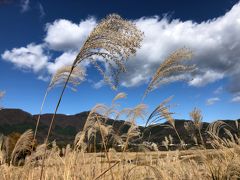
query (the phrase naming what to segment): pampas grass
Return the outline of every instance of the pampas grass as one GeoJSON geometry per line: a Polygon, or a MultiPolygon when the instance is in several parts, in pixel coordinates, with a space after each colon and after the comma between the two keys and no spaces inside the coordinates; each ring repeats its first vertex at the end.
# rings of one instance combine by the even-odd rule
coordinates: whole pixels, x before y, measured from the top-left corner
{"type": "MultiPolygon", "coordinates": [[[[48,140],[56,114],[65,90],[70,79],[72,73],[75,67],[79,65],[82,61],[87,60],[95,66],[100,73],[104,75],[104,79],[115,89],[116,86],[111,83],[111,79],[114,79],[115,84],[118,84],[118,77],[120,73],[126,71],[125,66],[125,62],[128,58],[136,53],[137,48],[139,48],[142,40],[142,33],[138,30],[134,24],[128,21],[124,20],[119,16],[114,14],[108,16],[99,23],[93,30],[88,37],[84,43],[72,65],[68,76],[64,85],[53,115],[48,131],[46,138],[46,144],[48,140]],[[109,66],[110,76],[105,75],[105,74],[101,67],[98,63],[99,60],[103,61],[109,66]]],[[[44,161],[45,157],[44,157],[42,167],[40,180],[42,176],[44,161]]]]}
{"type": "Polygon", "coordinates": [[[169,109],[169,105],[167,106],[168,103],[172,100],[173,96],[172,96],[168,98],[164,100],[162,100],[164,101],[160,103],[149,116],[148,119],[147,119],[144,127],[145,127],[156,124],[161,123],[159,122],[165,118],[166,117],[161,116],[163,115],[163,111],[167,109],[168,107],[169,109]]]}
{"type": "Polygon", "coordinates": [[[22,153],[26,153],[31,151],[32,149],[33,143],[32,145],[33,139],[33,134],[32,130],[28,130],[22,134],[17,141],[13,150],[11,154],[11,160],[10,164],[16,164],[17,160],[17,159],[21,154],[22,153]]]}
{"type": "MultiPolygon", "coordinates": [[[[212,134],[210,141],[216,149],[170,151],[164,152],[150,152],[146,149],[142,152],[133,153],[129,152],[128,144],[135,141],[132,140],[139,136],[139,128],[135,122],[140,118],[145,118],[146,112],[146,105],[142,104],[124,111],[128,117],[126,123],[130,127],[127,132],[121,137],[123,148],[121,153],[117,153],[114,149],[110,150],[106,148],[109,134],[118,135],[113,132],[113,126],[106,124],[107,115],[116,114],[119,118],[119,112],[115,109],[118,98],[125,98],[124,92],[116,96],[109,107],[105,105],[101,104],[96,105],[89,114],[84,127],[77,135],[74,143],[76,147],[67,146],[62,149],[57,146],[56,142],[52,142],[46,152],[46,144],[39,145],[31,154],[21,161],[24,166],[18,167],[19,160],[22,156],[22,154],[32,150],[31,144],[33,136],[32,132],[28,131],[19,136],[12,152],[11,165],[4,164],[0,166],[0,174],[2,174],[2,179],[6,180],[29,179],[38,179],[40,175],[40,170],[43,159],[45,155],[45,170],[41,176],[45,179],[107,179],[147,179],[145,178],[173,180],[178,179],[240,179],[240,173],[239,165],[240,160],[240,149],[239,144],[240,138],[223,127],[229,127],[221,121],[216,123],[212,123],[208,128],[208,132],[212,134]],[[88,147],[89,141],[96,136],[96,132],[101,135],[101,140],[104,150],[104,155],[102,152],[96,153],[89,153],[79,150],[80,146],[88,147]],[[222,128],[229,137],[228,139],[217,136],[222,128]]],[[[163,108],[164,110],[158,111],[160,116],[166,118],[170,125],[175,127],[175,122],[167,108],[163,108]]],[[[195,118],[196,127],[201,127],[201,117],[199,110],[194,109],[190,114],[195,118]]],[[[169,135],[162,143],[169,151],[169,146],[173,144],[173,138],[169,135]]],[[[168,107],[164,102],[164,107],[168,107]]]]}
{"type": "Polygon", "coordinates": [[[183,147],[184,142],[180,136],[177,130],[175,125],[175,121],[173,117],[172,118],[172,113],[168,111],[170,110],[168,108],[164,108],[160,113],[162,117],[167,120],[168,124],[163,125],[164,127],[173,129],[175,132],[178,138],[180,143],[182,146],[183,147]]]}
{"type": "Polygon", "coordinates": [[[202,135],[201,131],[202,127],[202,117],[203,119],[201,112],[201,110],[196,108],[194,108],[194,109],[191,113],[190,111],[190,116],[194,127],[198,132],[201,142],[201,143],[204,147],[205,145],[202,135]]]}
{"type": "MultiPolygon", "coordinates": [[[[202,127],[202,115],[200,110],[195,108],[190,114],[191,121],[183,125],[198,145],[197,139],[198,135],[205,150],[188,151],[162,152],[158,152],[158,145],[152,142],[142,142],[143,153],[129,153],[131,144],[139,143],[139,138],[145,134],[137,124],[138,119],[145,119],[147,106],[144,104],[140,104],[133,108],[126,108],[119,110],[120,105],[117,101],[126,97],[126,93],[119,93],[113,99],[110,106],[102,104],[97,104],[91,111],[88,116],[83,128],[77,134],[73,143],[73,148],[70,144],[61,149],[55,141],[48,143],[48,139],[51,132],[56,114],[65,90],[68,87],[74,90],[85,79],[85,72],[81,67],[82,61],[87,61],[97,69],[112,89],[116,89],[119,82],[119,74],[126,71],[126,62],[129,57],[135,54],[140,45],[143,35],[132,22],[126,21],[116,14],[112,14],[103,19],[93,30],[84,43],[72,65],[60,68],[53,76],[46,91],[38,117],[34,134],[31,129],[21,134],[15,134],[0,138],[0,173],[2,179],[47,179],[165,179],[240,179],[240,150],[239,125],[237,120],[233,128],[222,121],[218,121],[210,124],[207,129],[207,132],[210,137],[209,141],[215,149],[211,150],[207,150],[201,133],[202,127]],[[46,138],[44,143],[35,147],[35,141],[41,115],[46,98],[50,90],[57,86],[63,86],[62,90],[49,126],[46,138]],[[108,120],[111,117],[116,120],[123,115],[127,119],[117,130],[113,124],[109,125],[108,120]],[[121,153],[117,153],[112,145],[110,149],[110,143],[115,143],[121,146],[121,153]],[[105,153],[97,153],[96,144],[100,144],[105,153]],[[122,126],[129,127],[124,133],[120,133],[122,126]],[[220,137],[219,133],[223,129],[225,137],[220,137]],[[157,152],[150,154],[149,149],[157,152]],[[91,152],[94,147],[94,153],[85,153],[91,152]],[[99,140],[96,136],[101,136],[100,141],[99,140]],[[229,129],[234,130],[234,135],[229,129]],[[6,164],[10,161],[10,165],[6,164]]],[[[191,72],[195,67],[183,63],[184,60],[191,59],[193,53],[189,50],[185,48],[177,50],[173,53],[161,64],[152,78],[145,92],[144,97],[154,89],[165,83],[168,83],[168,78],[181,73],[191,72]]],[[[156,107],[147,119],[145,125],[145,129],[160,123],[164,118],[167,122],[164,126],[174,130],[182,146],[184,143],[177,130],[175,120],[170,112],[168,104],[172,97],[166,99],[156,107]]],[[[161,143],[169,150],[169,146],[173,144],[173,138],[170,133],[161,143]]],[[[5,94],[0,92],[0,98],[5,94]]]]}
{"type": "MultiPolygon", "coordinates": [[[[66,82],[69,75],[71,71],[71,66],[64,66],[60,68],[59,68],[54,75],[53,75],[46,91],[43,99],[39,114],[38,115],[36,124],[34,134],[33,142],[35,143],[36,139],[36,137],[40,120],[44,105],[49,92],[51,90],[55,87],[58,86],[64,85],[65,81],[66,82]]],[[[76,90],[75,87],[77,86],[84,80],[85,76],[85,72],[82,67],[78,66],[79,67],[75,67],[71,74],[69,78],[69,83],[67,84],[71,85],[70,88],[75,91],[76,90]]]]}
{"type": "Polygon", "coordinates": [[[168,83],[167,78],[168,77],[179,74],[180,73],[184,73],[193,71],[195,68],[195,66],[193,65],[187,65],[183,64],[184,59],[185,60],[188,60],[192,58],[192,53],[189,49],[183,48],[177,50],[168,56],[158,68],[154,75],[153,75],[151,80],[144,94],[143,98],[145,98],[149,92],[163,84],[164,84],[168,83]]]}
{"type": "MultiPolygon", "coordinates": [[[[5,91],[0,91],[0,100],[4,97],[5,93],[5,91]]],[[[1,105],[0,107],[0,111],[2,109],[1,105]]]]}

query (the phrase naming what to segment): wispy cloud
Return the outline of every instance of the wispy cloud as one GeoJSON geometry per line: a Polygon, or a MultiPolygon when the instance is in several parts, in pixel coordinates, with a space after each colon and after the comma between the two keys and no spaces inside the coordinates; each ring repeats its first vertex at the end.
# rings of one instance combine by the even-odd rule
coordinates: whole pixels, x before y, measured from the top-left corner
{"type": "Polygon", "coordinates": [[[212,105],[221,100],[219,99],[221,98],[215,97],[207,99],[206,104],[207,105],[212,105]]]}
{"type": "Polygon", "coordinates": [[[23,13],[28,11],[30,8],[30,0],[21,0],[20,4],[21,8],[21,12],[23,13]]]}
{"type": "Polygon", "coordinates": [[[43,5],[40,3],[38,3],[38,6],[40,14],[40,18],[42,18],[46,15],[43,5]]]}
{"type": "Polygon", "coordinates": [[[93,85],[92,86],[96,89],[98,89],[104,86],[105,85],[107,84],[103,81],[105,80],[101,80],[95,83],[93,81],[93,85]]]}
{"type": "Polygon", "coordinates": [[[234,96],[231,101],[231,102],[240,103],[240,94],[235,96],[234,96]]]}
{"type": "Polygon", "coordinates": [[[212,93],[217,94],[221,94],[223,91],[223,87],[221,86],[219,87],[212,93]]]}

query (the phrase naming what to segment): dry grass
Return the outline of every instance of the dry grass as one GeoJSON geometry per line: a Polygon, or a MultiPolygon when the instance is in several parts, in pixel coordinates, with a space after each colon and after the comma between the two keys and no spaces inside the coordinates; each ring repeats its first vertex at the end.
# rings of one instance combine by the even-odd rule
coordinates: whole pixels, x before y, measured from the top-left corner
{"type": "Polygon", "coordinates": [[[136,51],[140,46],[143,37],[143,33],[137,29],[136,25],[129,21],[122,19],[119,15],[115,14],[111,14],[101,21],[94,29],[90,34],[84,44],[76,58],[73,64],[74,67],[81,63],[82,61],[86,60],[90,62],[103,76],[106,83],[110,84],[113,89],[116,89],[119,79],[119,74],[126,71],[125,63],[127,59],[131,56],[135,55],[136,51]],[[104,70],[99,62],[105,62],[105,66],[107,66],[108,72],[104,70]]]}
{"type": "Polygon", "coordinates": [[[72,90],[76,91],[75,87],[77,86],[84,80],[85,76],[85,71],[79,66],[78,66],[73,69],[73,71],[71,66],[65,66],[60,68],[59,68],[56,72],[52,77],[50,82],[46,90],[41,106],[38,116],[34,133],[34,136],[33,141],[35,141],[41,116],[46,99],[50,90],[52,90],[54,87],[64,85],[68,78],[69,74],[70,76],[68,85],[72,90]],[[71,73],[71,75],[70,75],[70,71],[71,73]],[[72,70],[72,73],[71,71],[72,70]]]}
{"type": "Polygon", "coordinates": [[[186,121],[184,125],[185,127],[185,128],[191,136],[193,140],[194,140],[196,144],[200,144],[198,142],[198,138],[199,136],[202,145],[205,146],[205,145],[202,135],[201,131],[202,129],[202,115],[200,110],[196,108],[195,107],[193,111],[189,113],[190,116],[192,121],[187,122],[186,121]]]}
{"type": "MultiPolygon", "coordinates": [[[[4,91],[0,91],[0,100],[4,97],[5,93],[4,91]]],[[[0,107],[0,111],[2,109],[1,105],[0,107]]]]}
{"type": "MultiPolygon", "coordinates": [[[[135,54],[137,49],[140,47],[140,43],[142,40],[143,33],[137,29],[136,25],[129,21],[122,19],[119,15],[113,14],[108,16],[99,23],[93,30],[87,38],[70,68],[70,70],[63,85],[63,87],[60,95],[51,121],[49,126],[47,135],[45,141],[46,145],[48,143],[48,139],[51,132],[55,117],[59,107],[61,103],[62,98],[69,81],[71,80],[71,76],[77,66],[83,61],[87,61],[94,65],[94,66],[103,76],[105,81],[110,84],[113,89],[116,89],[116,85],[118,84],[118,78],[120,73],[126,71],[125,64],[126,60],[131,56],[135,54]],[[99,61],[105,62],[105,66],[108,66],[108,72],[110,72],[109,76],[102,68],[101,64],[99,64],[99,61]]],[[[42,175],[43,171],[46,152],[46,149],[43,159],[40,179],[42,179],[42,175]]],[[[43,100],[45,101],[46,94],[43,100]]],[[[112,175],[112,179],[114,179],[113,174],[112,175]]],[[[37,133],[37,127],[35,131],[37,133]]],[[[38,126],[39,119],[37,123],[38,126]]]]}
{"type": "Polygon", "coordinates": [[[168,78],[169,77],[182,73],[184,73],[192,71],[196,68],[195,67],[194,65],[187,65],[183,63],[185,61],[183,60],[188,60],[192,58],[192,53],[189,49],[183,48],[177,50],[168,56],[158,68],[154,75],[153,75],[151,80],[144,94],[143,98],[146,97],[149,92],[163,84],[169,83],[168,78]]]}
{"type": "MultiPolygon", "coordinates": [[[[142,104],[118,112],[115,108],[117,108],[117,100],[127,96],[123,93],[119,93],[113,100],[110,106],[99,104],[94,107],[90,113],[83,129],[77,134],[73,148],[69,145],[64,148],[60,149],[55,142],[50,143],[46,150],[46,144],[38,145],[35,150],[24,159],[21,155],[32,150],[31,144],[33,136],[32,131],[27,131],[20,136],[12,147],[10,161],[13,163],[8,164],[3,162],[0,166],[0,172],[2,180],[20,180],[24,179],[32,180],[39,179],[41,172],[41,165],[45,156],[44,170],[42,173],[42,179],[48,179],[53,180],[58,179],[71,180],[114,179],[120,180],[135,179],[141,180],[152,179],[162,179],[166,180],[177,179],[240,179],[240,139],[236,135],[232,135],[227,129],[225,131],[233,138],[225,139],[221,139],[218,135],[219,131],[224,128],[224,123],[220,121],[210,124],[207,130],[211,137],[211,142],[216,149],[164,151],[164,152],[159,151],[151,152],[145,148],[142,152],[128,152],[128,143],[140,135],[139,127],[136,124],[136,118],[145,118],[146,105],[142,104]],[[114,114],[118,117],[120,112],[126,114],[127,122],[130,126],[127,133],[120,136],[112,130],[112,126],[106,125],[107,117],[114,114]],[[104,152],[100,153],[87,153],[85,148],[89,148],[97,133],[100,133],[104,152]],[[120,139],[123,146],[122,152],[118,152],[114,149],[107,149],[108,137],[111,134],[120,139]],[[21,162],[22,166],[16,166],[21,162]]],[[[166,104],[171,99],[167,99],[161,104],[158,116],[163,117],[167,120],[173,129],[175,126],[175,122],[168,110],[166,104]]],[[[201,127],[201,112],[195,108],[190,114],[197,127],[201,127]]],[[[166,146],[172,143],[173,138],[170,136],[165,139],[166,146]]],[[[237,122],[235,127],[238,128],[237,122]]]]}
{"type": "MultiPolygon", "coordinates": [[[[124,157],[121,153],[117,153],[113,151],[109,152],[112,170],[115,178],[120,180],[125,179],[167,179],[165,180],[175,179],[236,179],[240,177],[240,163],[239,147],[235,147],[231,149],[225,148],[218,150],[202,150],[194,151],[190,150],[186,151],[151,152],[139,153],[125,153],[124,157]]],[[[88,180],[96,179],[99,175],[103,175],[98,179],[112,179],[108,170],[109,168],[108,162],[106,156],[102,153],[86,153],[74,151],[71,148],[65,149],[65,156],[59,156],[59,149],[54,148],[48,151],[49,156],[46,160],[45,166],[45,170],[43,175],[43,179],[62,179],[67,180],[80,179],[88,180]]],[[[0,172],[2,180],[14,180],[25,179],[34,180],[39,178],[40,172],[40,168],[36,162],[19,167],[3,165],[0,166],[0,172]]]]}
{"type": "MultiPolygon", "coordinates": [[[[184,179],[212,179],[216,180],[225,179],[240,179],[240,140],[238,134],[232,134],[228,129],[224,129],[225,133],[230,137],[227,139],[222,139],[218,136],[220,131],[227,124],[221,121],[210,124],[207,130],[212,144],[217,149],[209,150],[168,151],[164,152],[157,151],[157,147],[154,148],[156,152],[151,152],[146,149],[142,152],[130,153],[128,147],[131,142],[136,139],[141,139],[141,131],[135,121],[140,118],[145,119],[146,104],[140,104],[133,108],[126,108],[119,111],[117,100],[127,97],[125,93],[120,93],[113,99],[110,107],[100,104],[96,105],[91,111],[82,130],[77,134],[72,147],[68,144],[65,148],[60,149],[55,142],[48,144],[48,138],[50,134],[55,117],[66,87],[73,85],[72,90],[85,78],[85,73],[80,67],[82,61],[87,61],[93,65],[100,73],[106,82],[115,90],[119,80],[119,74],[126,71],[125,63],[130,56],[135,55],[136,51],[140,46],[143,35],[132,22],[125,20],[115,14],[108,16],[99,23],[90,34],[83,45],[72,65],[61,68],[57,72],[53,77],[46,91],[38,118],[36,128],[34,134],[30,129],[21,135],[13,137],[0,137],[0,171],[1,179],[6,180],[33,180],[37,179],[56,180],[68,180],[117,179],[121,180],[136,179],[140,180],[161,179],[165,180],[184,179]],[[49,91],[54,87],[62,84],[63,87],[50,124],[46,138],[45,143],[34,147],[35,140],[39,122],[44,104],[49,91]],[[113,117],[117,119],[124,114],[126,118],[124,125],[129,124],[126,134],[121,134],[113,130],[114,125],[106,125],[108,117],[113,117]],[[101,137],[101,143],[104,153],[96,153],[96,139],[98,133],[101,137]],[[109,149],[107,146],[111,140],[122,147],[121,152],[117,153],[115,149],[109,149]],[[104,70],[102,62],[107,67],[104,70]],[[86,153],[86,151],[93,152],[93,153],[86,153]]],[[[193,53],[189,50],[184,48],[178,50],[173,53],[161,64],[152,78],[145,92],[144,97],[155,88],[159,87],[161,84],[168,83],[168,77],[187,72],[192,71],[195,67],[183,63],[184,60],[191,59],[193,53]]],[[[179,134],[175,125],[175,121],[167,105],[171,98],[168,98],[159,105],[147,119],[145,127],[156,124],[163,119],[167,120],[166,127],[174,129],[181,144],[184,144],[179,134]]],[[[189,132],[197,130],[203,146],[204,142],[201,132],[202,124],[202,118],[201,113],[198,109],[194,109],[190,114],[192,122],[184,125],[189,132]]],[[[167,147],[174,141],[170,134],[162,144],[167,147]]],[[[237,121],[235,129],[239,132],[239,126],[237,121]]],[[[197,135],[194,133],[193,138],[197,139],[197,135]]],[[[151,142],[142,142],[147,145],[151,142]]],[[[0,92],[0,98],[4,95],[0,92]]]]}

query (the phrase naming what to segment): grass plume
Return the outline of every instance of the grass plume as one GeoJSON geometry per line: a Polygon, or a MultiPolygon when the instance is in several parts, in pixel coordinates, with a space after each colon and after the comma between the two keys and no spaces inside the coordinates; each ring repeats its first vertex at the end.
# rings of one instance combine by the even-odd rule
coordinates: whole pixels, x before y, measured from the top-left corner
{"type": "Polygon", "coordinates": [[[32,145],[33,139],[33,134],[32,130],[28,130],[24,132],[17,141],[13,150],[11,154],[11,164],[16,164],[17,160],[17,159],[21,154],[22,153],[26,153],[28,151],[29,153],[32,149],[33,143],[32,145]]]}
{"type": "MultiPolygon", "coordinates": [[[[46,91],[41,105],[40,111],[38,115],[36,124],[34,132],[34,136],[33,140],[35,144],[36,138],[41,116],[46,99],[50,90],[52,90],[54,87],[64,85],[69,75],[71,70],[71,66],[66,66],[59,68],[54,75],[53,75],[46,91]]],[[[75,68],[74,69],[71,74],[71,75],[69,78],[69,84],[72,85],[70,88],[75,91],[75,87],[81,83],[81,81],[83,81],[85,77],[85,71],[79,66],[75,68]]]]}
{"type": "MultiPolygon", "coordinates": [[[[4,97],[5,93],[5,91],[0,91],[0,100],[4,97]]],[[[0,111],[2,109],[1,105],[0,107],[0,111]]]]}
{"type": "Polygon", "coordinates": [[[154,75],[153,75],[151,80],[144,94],[143,98],[145,98],[149,92],[158,87],[162,84],[168,83],[169,82],[165,79],[168,77],[179,74],[180,73],[184,73],[189,72],[194,70],[195,66],[191,65],[187,65],[183,64],[184,59],[185,60],[188,60],[192,58],[192,51],[186,48],[182,48],[177,50],[168,56],[158,68],[154,75]]]}

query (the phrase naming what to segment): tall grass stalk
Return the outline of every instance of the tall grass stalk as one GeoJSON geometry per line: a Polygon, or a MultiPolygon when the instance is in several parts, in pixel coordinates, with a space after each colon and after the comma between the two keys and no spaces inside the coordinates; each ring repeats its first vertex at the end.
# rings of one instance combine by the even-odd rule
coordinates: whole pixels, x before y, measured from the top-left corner
{"type": "Polygon", "coordinates": [[[69,75],[69,82],[73,87],[70,88],[73,90],[75,90],[74,86],[75,87],[80,84],[80,82],[84,79],[85,75],[85,73],[83,69],[79,66],[78,66],[73,69],[73,71],[71,66],[64,66],[60,68],[59,68],[53,76],[46,90],[42,103],[39,114],[38,115],[36,124],[34,134],[33,142],[35,142],[40,120],[45,102],[49,92],[50,92],[50,90],[59,85],[64,84],[68,78],[69,75]],[[70,71],[72,70],[72,72],[70,71]]]}
{"type": "Polygon", "coordinates": [[[73,65],[66,81],[64,85],[61,93],[57,104],[53,115],[51,120],[47,135],[46,139],[45,140],[45,144],[46,144],[43,157],[42,163],[41,167],[40,180],[42,180],[43,174],[44,163],[46,158],[47,146],[50,133],[51,132],[53,123],[57,112],[63,96],[64,92],[66,88],[72,72],[74,68],[74,67],[73,65]]]}
{"type": "MultiPolygon", "coordinates": [[[[142,32],[137,29],[135,25],[128,21],[124,20],[119,16],[115,14],[108,16],[99,23],[93,30],[90,34],[87,39],[84,43],[72,65],[68,76],[63,88],[50,124],[45,142],[48,143],[48,140],[56,114],[66,87],[74,68],[78,65],[84,60],[88,59],[90,63],[92,63],[103,76],[105,81],[109,82],[113,77],[117,85],[118,81],[118,75],[122,72],[126,72],[125,63],[129,56],[136,54],[136,49],[140,47],[140,43],[143,35],[142,32]],[[96,62],[99,60],[103,60],[109,66],[110,76],[107,76],[101,68],[101,66],[96,62]]],[[[46,157],[44,156],[43,161],[41,169],[41,174],[40,179],[42,179],[44,163],[46,157]]]]}

